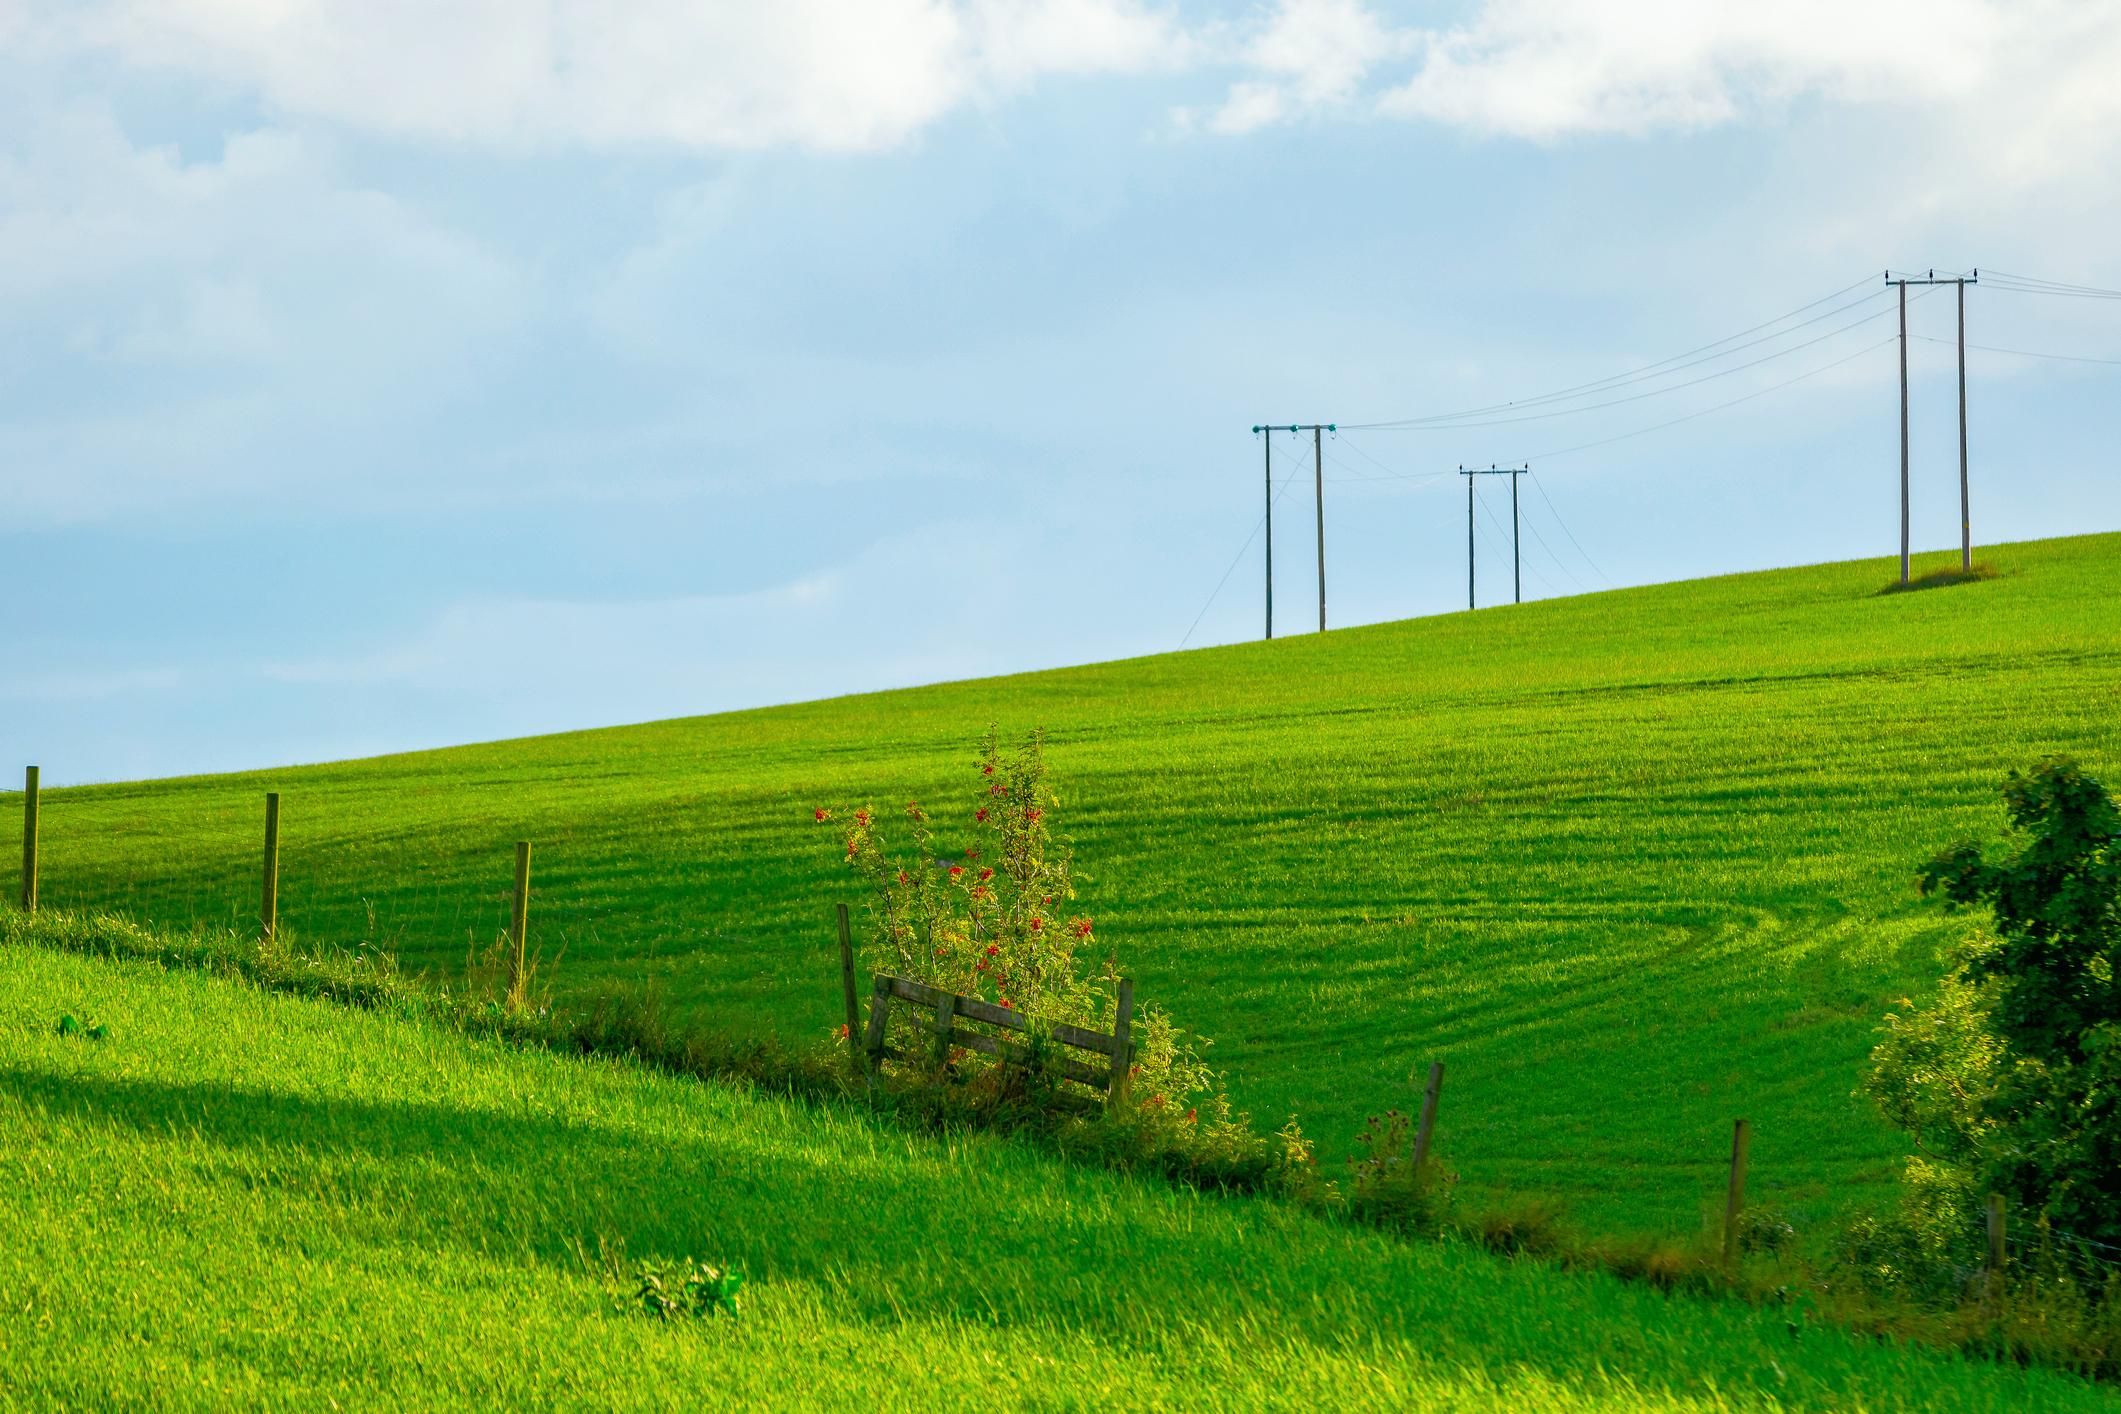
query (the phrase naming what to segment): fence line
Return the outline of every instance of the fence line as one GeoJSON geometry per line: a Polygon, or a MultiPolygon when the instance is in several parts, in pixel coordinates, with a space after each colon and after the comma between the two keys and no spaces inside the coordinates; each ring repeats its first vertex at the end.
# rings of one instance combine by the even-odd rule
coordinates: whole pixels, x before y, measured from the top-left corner
{"type": "MultiPolygon", "coordinates": [[[[1008,1031],[1030,1031],[1030,1023],[1019,1013],[906,978],[876,974],[866,1033],[861,1024],[855,985],[855,958],[847,906],[836,905],[845,1034],[852,1071],[873,1087],[876,1067],[887,1057],[907,1058],[888,1044],[888,1006],[896,999],[932,1009],[932,1021],[913,1024],[932,1033],[939,1057],[958,1047],[992,1055],[1003,1061],[1030,1059],[1030,1050],[990,1034],[963,1030],[959,1020],[980,1021],[1008,1031]]],[[[2083,1236],[2038,1219],[2029,1233],[2007,1227],[2002,1195],[1990,1194],[1987,1203],[1988,1248],[1984,1284],[1991,1290],[2016,1253],[2020,1263],[2030,1254],[2059,1258],[2084,1274],[2105,1278],[2121,1271],[2121,1245],[2083,1236]]],[[[1058,1075],[1103,1091],[1108,1105],[1125,1102],[1135,1046],[1131,1039],[1133,984],[1120,979],[1112,1035],[1063,1024],[1052,1028],[1053,1040],[1107,1057],[1103,1070],[1061,1056],[1050,1063],[1058,1075]]],[[[507,948],[509,1004],[520,1007],[528,984],[527,943],[532,845],[518,840],[507,948]]],[[[1751,1125],[1745,1118],[1734,1121],[1723,1219],[1722,1260],[1728,1272],[1740,1255],[1751,1125]]],[[[267,791],[259,918],[260,937],[269,940],[276,935],[281,796],[267,791]]],[[[38,904],[40,769],[25,767],[21,907],[34,914],[38,904]]],[[[1417,1171],[1429,1156],[1437,1122],[1444,1067],[1440,1060],[1429,1067],[1411,1161],[1417,1171]]]]}

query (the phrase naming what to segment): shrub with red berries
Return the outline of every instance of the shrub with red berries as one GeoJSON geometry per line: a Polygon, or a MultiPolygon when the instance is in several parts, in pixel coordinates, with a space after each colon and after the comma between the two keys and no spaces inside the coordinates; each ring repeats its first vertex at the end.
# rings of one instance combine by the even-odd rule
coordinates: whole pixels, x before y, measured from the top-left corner
{"type": "MultiPolygon", "coordinates": [[[[1066,917],[1065,903],[1076,896],[1069,842],[1053,828],[1058,799],[1048,780],[1040,733],[1006,755],[991,730],[981,746],[978,782],[962,820],[969,843],[944,848],[935,822],[916,801],[905,806],[906,856],[887,848],[871,810],[856,809],[843,837],[848,863],[865,885],[863,956],[865,965],[994,1002],[1026,1017],[1037,1031],[1061,1022],[1109,1032],[1116,1009],[1117,965],[1109,957],[1087,967],[1082,953],[1094,944],[1094,922],[1087,916],[1066,917]],[[957,860],[982,861],[976,872],[957,860]]],[[[1162,1010],[1146,1004],[1136,1012],[1133,1034],[1138,1050],[1136,1095],[1160,1097],[1149,1113],[1159,1123],[1194,1125],[1198,1107],[1169,1103],[1197,1096],[1219,1123],[1228,1123],[1228,1106],[1216,1090],[1213,1075],[1162,1010]]],[[[830,808],[815,810],[819,823],[834,820],[830,808]]]]}

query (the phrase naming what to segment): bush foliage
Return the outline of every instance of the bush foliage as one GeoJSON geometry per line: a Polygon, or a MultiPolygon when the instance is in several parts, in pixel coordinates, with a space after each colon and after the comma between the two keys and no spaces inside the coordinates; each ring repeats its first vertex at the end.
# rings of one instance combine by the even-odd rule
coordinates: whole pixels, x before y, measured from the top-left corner
{"type": "MultiPolygon", "coordinates": [[[[1038,1059],[1058,1053],[1047,1039],[1056,1023],[1109,1032],[1114,1028],[1120,973],[1115,955],[1098,956],[1094,920],[1071,907],[1076,897],[1070,843],[1057,829],[1058,798],[1049,781],[1040,733],[1032,733],[1015,752],[1005,753],[991,730],[981,748],[973,790],[954,826],[958,836],[946,849],[935,817],[916,800],[905,804],[903,843],[893,848],[873,807],[813,810],[815,820],[841,826],[845,861],[865,885],[862,963],[875,970],[892,972],[1019,1013],[1030,1027],[1032,1065],[997,1064],[963,1051],[950,1057],[949,1076],[1001,1104],[1036,1096],[1041,1088],[1038,1059]]],[[[1259,1147],[1243,1117],[1233,1115],[1218,1078],[1199,1055],[1205,1043],[1182,1032],[1163,1008],[1146,1002],[1134,1012],[1130,1126],[1167,1140],[1214,1150],[1259,1147]]],[[[923,1053],[909,1017],[907,1052],[923,1053]]]]}
{"type": "Polygon", "coordinates": [[[1956,948],[1936,996],[1925,1004],[1902,1003],[1875,1050],[1863,1087],[1916,1146],[1897,1234],[1876,1228],[1859,1233],[1861,1257],[1883,1277],[1940,1290],[1962,1282],[1983,1261],[1982,1215],[1987,1193],[2001,1193],[2044,1240],[2121,1249],[2121,897],[2121,816],[2105,789],[2068,760],[2056,759],[2010,779],[2003,794],[2014,839],[1999,852],[1965,841],[1939,854],[1920,873],[1920,887],[1953,909],[1984,909],[1992,921],[1956,948]]]}

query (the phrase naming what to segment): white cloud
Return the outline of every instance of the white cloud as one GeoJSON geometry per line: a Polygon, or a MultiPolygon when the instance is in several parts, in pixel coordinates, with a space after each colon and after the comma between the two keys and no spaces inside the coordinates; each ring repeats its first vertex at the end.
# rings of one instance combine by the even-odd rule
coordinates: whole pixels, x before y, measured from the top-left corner
{"type": "Polygon", "coordinates": [[[1417,42],[1412,32],[1389,28],[1359,0],[1281,0],[1265,24],[1239,47],[1238,60],[1259,76],[1237,82],[1220,108],[1205,118],[1205,127],[1226,134],[1241,134],[1297,114],[1345,108],[1356,96],[1374,66],[1407,53],[1417,42]]]}
{"type": "Polygon", "coordinates": [[[1316,114],[1425,120],[1483,135],[1545,142],[1581,135],[1643,136],[1747,122],[1775,122],[1806,100],[1898,110],[1924,123],[1925,152],[1951,152],[1958,170],[2020,185],[2106,170],[2121,123],[2121,5],[2112,0],[1779,0],[1485,0],[1457,27],[1428,28],[1388,22],[1359,0],[1281,0],[1256,29],[1221,48],[1221,58],[1238,69],[1219,108],[1175,110],[1180,126],[1236,134],[1316,114]]]}
{"type": "Polygon", "coordinates": [[[418,5],[319,0],[103,0],[66,8],[42,28],[51,42],[109,51],[132,65],[191,74],[260,95],[279,112],[402,137],[511,149],[657,145],[697,149],[745,149],[789,145],[830,150],[866,150],[901,142],[954,107],[1055,74],[1128,71],[1170,62],[1183,46],[1173,24],[1135,0],[776,0],[770,4],[704,4],[694,0],[639,0],[616,6],[593,0],[434,0],[418,5]]]}
{"type": "Polygon", "coordinates": [[[1489,0],[1469,25],[1422,35],[1423,57],[1412,79],[1380,98],[1382,113],[1426,117],[1494,133],[1541,139],[1577,132],[1643,133],[1654,129],[1699,127],[1733,120],[1759,106],[1813,93],[1844,100],[1933,101],[1967,95],[1985,79],[1996,43],[2020,24],[1988,0],[1878,0],[1855,6],[1833,0],[1781,0],[1771,5],[1714,0],[1649,0],[1590,5],[1558,0],[1489,0]]]}
{"type": "Polygon", "coordinates": [[[403,415],[460,387],[476,351],[503,335],[534,301],[514,262],[435,222],[396,196],[343,180],[326,140],[275,130],[232,133],[208,155],[133,142],[106,106],[83,100],[38,110],[0,140],[0,306],[12,333],[49,368],[69,367],[76,396],[51,405],[22,400],[0,422],[0,515],[49,522],[83,521],[120,511],[150,514],[172,503],[319,479],[318,456],[288,457],[289,428],[310,448],[342,447],[347,427],[373,430],[381,406],[403,415]]]}

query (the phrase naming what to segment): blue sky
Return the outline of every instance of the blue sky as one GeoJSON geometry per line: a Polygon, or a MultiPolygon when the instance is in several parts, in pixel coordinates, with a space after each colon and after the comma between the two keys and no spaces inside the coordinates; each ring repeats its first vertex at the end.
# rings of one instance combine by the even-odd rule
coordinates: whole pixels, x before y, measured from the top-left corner
{"type": "MultiPolygon", "coordinates": [[[[2121,287],[2121,5],[1568,3],[1164,5],[1123,0],[796,0],[773,6],[440,0],[428,5],[0,0],[0,688],[0,761],[41,762],[54,783],[260,766],[644,719],[1243,639],[1259,628],[1260,421],[1339,421],[1326,470],[1329,619],[1338,626],[1461,608],[1465,583],[1462,463],[1525,459],[1527,596],[1895,550],[1898,390],[1882,267],[1974,266],[2121,287]],[[1457,412],[1614,377],[1846,290],[1722,357],[1580,399],[1407,431],[1353,426],[1457,412]]],[[[1970,366],[1977,540],[2121,527],[2121,366],[1977,351],[1970,366]]],[[[1969,295],[1970,338],[1990,347],[2121,361],[2121,303],[1994,285],[1969,295]]],[[[1956,542],[1956,416],[1948,345],[1913,343],[1917,547],[1956,542]]],[[[1314,615],[1309,463],[1276,517],[1279,627],[1301,632],[1314,615]]],[[[1506,481],[1483,488],[1482,601],[1508,597],[1506,481]]],[[[1950,338],[1949,292],[1912,307],[1916,335],[1950,338]]]]}

